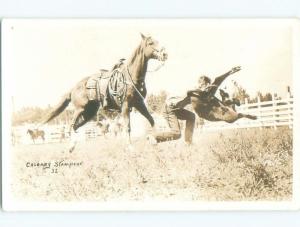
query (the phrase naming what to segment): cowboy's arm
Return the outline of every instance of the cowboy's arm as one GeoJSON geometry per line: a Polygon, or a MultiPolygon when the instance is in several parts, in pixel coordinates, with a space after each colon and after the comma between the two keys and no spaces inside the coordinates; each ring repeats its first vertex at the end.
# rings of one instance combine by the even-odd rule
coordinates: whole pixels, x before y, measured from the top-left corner
{"type": "Polygon", "coordinates": [[[200,96],[199,93],[202,92],[198,89],[193,89],[195,90],[188,90],[187,92],[187,96],[200,96]]]}
{"type": "Polygon", "coordinates": [[[205,98],[206,96],[207,98],[208,93],[207,91],[203,91],[199,89],[195,89],[193,90],[189,90],[187,93],[187,97],[195,97],[201,99],[205,98]]]}
{"type": "Polygon", "coordinates": [[[206,91],[203,91],[199,89],[190,90],[187,92],[187,96],[190,97],[192,96],[195,97],[202,99],[208,96],[210,92],[211,88],[212,90],[214,86],[210,85],[204,90],[206,91]]]}
{"type": "Polygon", "coordinates": [[[175,107],[180,109],[183,108],[191,103],[190,96],[187,96],[185,97],[181,100],[178,102],[177,102],[175,106],[177,106],[175,107]]]}

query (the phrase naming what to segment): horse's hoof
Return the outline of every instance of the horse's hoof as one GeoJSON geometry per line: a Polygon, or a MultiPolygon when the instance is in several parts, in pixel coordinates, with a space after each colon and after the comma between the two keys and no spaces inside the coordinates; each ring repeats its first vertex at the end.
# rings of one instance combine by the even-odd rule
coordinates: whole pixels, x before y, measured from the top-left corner
{"type": "Polygon", "coordinates": [[[148,143],[151,145],[157,145],[157,141],[153,135],[148,135],[146,138],[148,143]]]}
{"type": "Polygon", "coordinates": [[[125,150],[130,152],[134,151],[134,147],[130,144],[126,146],[125,149],[125,150]]]}
{"type": "Polygon", "coordinates": [[[184,143],[185,147],[192,147],[194,145],[192,144],[194,143],[185,141],[184,143]]]}
{"type": "Polygon", "coordinates": [[[251,116],[251,118],[249,119],[256,120],[259,118],[257,116],[251,116]]]}
{"type": "Polygon", "coordinates": [[[75,147],[74,146],[69,148],[69,153],[72,153],[74,151],[75,147]]]}

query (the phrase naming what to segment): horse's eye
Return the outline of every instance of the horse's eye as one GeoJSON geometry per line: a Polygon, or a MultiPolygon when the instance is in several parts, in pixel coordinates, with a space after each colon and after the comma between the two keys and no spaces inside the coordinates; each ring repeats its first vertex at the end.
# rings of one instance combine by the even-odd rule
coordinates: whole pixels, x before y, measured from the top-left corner
{"type": "Polygon", "coordinates": [[[154,43],[153,42],[149,42],[148,45],[153,45],[154,43]]]}

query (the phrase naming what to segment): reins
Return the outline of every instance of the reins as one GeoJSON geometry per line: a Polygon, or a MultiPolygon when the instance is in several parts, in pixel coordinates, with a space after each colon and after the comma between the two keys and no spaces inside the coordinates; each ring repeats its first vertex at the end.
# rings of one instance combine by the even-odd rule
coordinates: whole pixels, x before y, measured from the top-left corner
{"type": "Polygon", "coordinates": [[[145,98],[140,92],[136,86],[129,71],[128,66],[128,64],[126,67],[128,75],[129,75],[130,80],[131,84],[134,88],[140,97],[144,100],[145,98]]]}

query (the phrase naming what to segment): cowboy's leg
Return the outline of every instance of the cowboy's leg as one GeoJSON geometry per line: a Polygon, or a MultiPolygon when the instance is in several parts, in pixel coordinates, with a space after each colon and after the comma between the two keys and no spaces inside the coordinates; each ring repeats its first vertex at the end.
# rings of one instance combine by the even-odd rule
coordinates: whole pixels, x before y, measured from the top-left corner
{"type": "Polygon", "coordinates": [[[154,136],[157,141],[158,142],[162,142],[170,140],[175,140],[180,138],[181,137],[181,133],[179,124],[178,119],[176,115],[177,111],[174,111],[173,109],[166,105],[163,114],[163,116],[167,122],[169,126],[169,130],[167,131],[159,132],[155,132],[154,136]]]}
{"type": "Polygon", "coordinates": [[[191,142],[192,144],[192,140],[195,124],[195,114],[190,111],[189,111],[185,109],[181,109],[176,115],[177,115],[178,119],[182,120],[186,120],[185,137],[185,141],[190,144],[191,142]]]}

